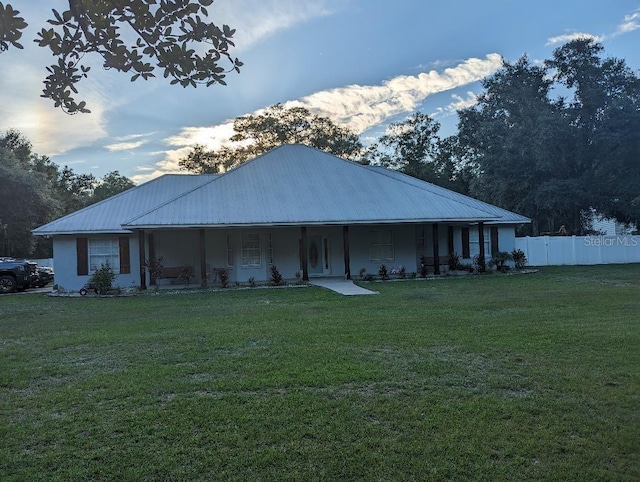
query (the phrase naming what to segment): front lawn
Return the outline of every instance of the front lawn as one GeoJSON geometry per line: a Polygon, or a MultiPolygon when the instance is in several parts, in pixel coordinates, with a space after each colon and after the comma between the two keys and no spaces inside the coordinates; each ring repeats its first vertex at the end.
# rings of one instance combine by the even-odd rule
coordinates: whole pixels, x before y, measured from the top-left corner
{"type": "Polygon", "coordinates": [[[550,480],[640,480],[640,265],[543,268],[539,274],[513,276],[495,275],[366,284],[381,293],[376,296],[346,297],[318,288],[143,295],[120,298],[52,298],[38,295],[0,296],[0,480],[550,480]]]}

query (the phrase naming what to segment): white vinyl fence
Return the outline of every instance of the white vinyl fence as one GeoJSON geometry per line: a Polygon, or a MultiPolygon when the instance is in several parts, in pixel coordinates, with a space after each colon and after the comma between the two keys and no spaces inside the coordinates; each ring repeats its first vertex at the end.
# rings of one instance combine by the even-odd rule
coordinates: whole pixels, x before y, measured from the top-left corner
{"type": "Polygon", "coordinates": [[[530,266],[568,265],[582,265],[628,263],[640,263],[640,235],[619,235],[617,236],[552,236],[524,237],[516,238],[515,248],[524,251],[530,266]]]}

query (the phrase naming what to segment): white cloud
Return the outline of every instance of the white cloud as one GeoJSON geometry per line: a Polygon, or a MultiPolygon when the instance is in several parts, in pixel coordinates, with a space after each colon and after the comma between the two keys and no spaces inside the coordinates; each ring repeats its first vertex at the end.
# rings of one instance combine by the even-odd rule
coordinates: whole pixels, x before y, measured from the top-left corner
{"type": "Polygon", "coordinates": [[[617,34],[621,34],[630,32],[640,28],[640,10],[635,12],[624,17],[624,21],[618,26],[617,34]]]}
{"type": "Polygon", "coordinates": [[[546,44],[547,46],[551,45],[564,44],[571,41],[581,39],[591,39],[597,42],[603,41],[606,37],[602,36],[598,36],[591,34],[578,32],[574,32],[553,37],[549,38],[546,44]]]}
{"type": "MultiPolygon", "coordinates": [[[[231,2],[217,2],[208,10],[215,24],[226,24],[237,30],[233,38],[236,45],[236,51],[245,50],[260,41],[278,32],[313,19],[330,15],[334,13],[335,9],[329,5],[333,2],[329,0],[235,0],[231,2]]],[[[334,4],[341,5],[333,0],[334,4]]]]}
{"type": "Polygon", "coordinates": [[[477,95],[472,92],[467,92],[467,96],[463,97],[455,94],[451,96],[454,101],[446,106],[436,109],[434,116],[446,117],[455,114],[459,110],[465,109],[474,105],[477,103],[477,95]]]}
{"type": "Polygon", "coordinates": [[[329,117],[335,122],[346,126],[356,133],[361,133],[388,120],[396,115],[412,111],[430,95],[446,91],[475,82],[493,73],[502,66],[502,57],[498,54],[488,54],[485,59],[471,58],[452,68],[448,68],[441,72],[433,70],[427,73],[421,73],[416,76],[398,76],[378,86],[365,86],[355,85],[316,93],[285,105],[302,105],[318,115],[329,117]]]}

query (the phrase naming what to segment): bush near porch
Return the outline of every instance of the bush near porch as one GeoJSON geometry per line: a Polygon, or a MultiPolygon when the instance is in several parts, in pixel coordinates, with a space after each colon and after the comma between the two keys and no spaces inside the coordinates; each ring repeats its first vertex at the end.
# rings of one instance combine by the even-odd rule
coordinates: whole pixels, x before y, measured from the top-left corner
{"type": "Polygon", "coordinates": [[[0,480],[319,480],[636,480],[640,479],[638,397],[640,378],[640,272],[638,264],[609,266],[544,268],[536,275],[449,278],[377,284],[378,296],[346,297],[317,288],[143,295],[125,298],[50,298],[32,294],[0,298],[1,376],[0,480]]]}

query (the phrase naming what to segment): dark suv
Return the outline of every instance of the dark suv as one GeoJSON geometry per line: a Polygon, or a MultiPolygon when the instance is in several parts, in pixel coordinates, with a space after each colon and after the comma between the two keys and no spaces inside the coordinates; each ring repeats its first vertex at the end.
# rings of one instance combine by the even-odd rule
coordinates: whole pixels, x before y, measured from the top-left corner
{"type": "Polygon", "coordinates": [[[22,290],[38,284],[39,277],[37,264],[28,261],[23,259],[19,260],[11,258],[0,258],[0,293],[10,293],[18,290],[22,290]]]}

